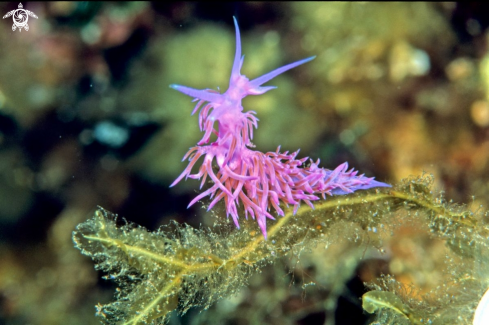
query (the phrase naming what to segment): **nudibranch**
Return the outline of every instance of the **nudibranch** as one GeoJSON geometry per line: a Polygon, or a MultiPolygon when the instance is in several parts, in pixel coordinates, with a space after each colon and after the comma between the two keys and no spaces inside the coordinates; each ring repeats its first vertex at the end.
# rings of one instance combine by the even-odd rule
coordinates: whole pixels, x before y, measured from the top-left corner
{"type": "Polygon", "coordinates": [[[352,169],[348,170],[348,166],[346,162],[331,170],[319,167],[319,159],[315,162],[310,160],[307,167],[303,167],[308,157],[296,159],[299,151],[280,153],[280,145],[275,152],[263,153],[252,149],[253,128],[257,128],[258,120],[254,111],[243,112],[242,99],[249,95],[260,95],[276,87],[262,85],[284,72],[312,60],[314,56],[283,66],[251,81],[240,72],[245,57],[241,55],[240,32],[236,18],[234,18],[236,34],[236,50],[228,90],[222,94],[217,91],[209,89],[200,90],[184,86],[172,84],[170,87],[194,98],[197,103],[191,115],[200,109],[199,118],[200,130],[204,132],[203,138],[187,152],[182,161],[188,158],[189,164],[182,173],[170,186],[174,186],[184,178],[201,179],[201,190],[208,176],[213,182],[212,186],[201,193],[190,202],[189,207],[205,197],[209,196],[211,200],[208,209],[212,209],[218,201],[224,199],[227,216],[231,215],[235,224],[239,228],[238,207],[242,204],[245,217],[249,215],[256,220],[265,238],[267,237],[266,223],[267,219],[275,219],[270,210],[274,209],[278,215],[284,215],[281,205],[294,205],[294,214],[302,201],[314,209],[312,202],[328,195],[344,195],[355,191],[378,187],[389,187],[391,186],[360,174],[352,169]],[[197,173],[192,174],[192,169],[202,156],[203,162],[197,173]],[[209,144],[212,133],[218,138],[209,144]],[[214,160],[217,166],[213,167],[214,160]]]}

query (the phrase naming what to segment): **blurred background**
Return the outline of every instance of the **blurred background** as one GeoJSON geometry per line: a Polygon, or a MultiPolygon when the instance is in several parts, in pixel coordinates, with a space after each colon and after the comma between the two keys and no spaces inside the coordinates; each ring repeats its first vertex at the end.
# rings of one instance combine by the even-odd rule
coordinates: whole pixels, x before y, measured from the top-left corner
{"type": "MultiPolygon", "coordinates": [[[[283,152],[301,148],[300,157],[320,158],[323,167],[332,168],[343,162],[378,180],[394,184],[411,175],[434,174],[436,190],[443,191],[448,199],[475,207],[489,202],[489,55],[487,49],[489,18],[489,5],[480,3],[149,3],[58,2],[48,3],[25,2],[24,7],[39,18],[28,17],[29,30],[12,31],[13,17],[0,20],[0,324],[97,324],[94,305],[111,301],[115,287],[94,270],[92,262],[73,247],[71,235],[76,225],[90,217],[98,205],[152,231],[172,219],[193,225],[210,224],[199,204],[185,209],[198,190],[199,181],[189,180],[169,189],[169,185],[186,168],[181,157],[202,137],[190,98],[167,87],[173,82],[196,88],[227,89],[235,47],[233,14],[239,22],[245,59],[242,73],[252,78],[299,59],[314,55],[318,58],[269,82],[279,89],[243,101],[244,109],[255,110],[260,121],[254,140],[257,150],[274,151],[279,144],[283,152]]],[[[369,315],[363,314],[359,298],[365,291],[362,283],[384,273],[396,274],[397,279],[428,290],[437,284],[437,256],[445,247],[414,227],[407,227],[396,233],[396,243],[387,242],[383,255],[344,243],[310,250],[300,261],[286,260],[262,270],[239,295],[222,301],[201,314],[197,309],[182,317],[173,314],[170,324],[367,324],[369,315]]],[[[18,7],[18,2],[0,3],[1,16],[18,7]]]]}

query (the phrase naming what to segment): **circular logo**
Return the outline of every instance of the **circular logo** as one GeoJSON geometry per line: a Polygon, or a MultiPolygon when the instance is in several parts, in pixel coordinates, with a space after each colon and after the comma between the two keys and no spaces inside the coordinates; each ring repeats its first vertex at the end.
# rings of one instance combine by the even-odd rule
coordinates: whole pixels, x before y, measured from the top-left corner
{"type": "Polygon", "coordinates": [[[19,28],[24,28],[25,25],[26,27],[28,20],[28,16],[27,12],[23,9],[17,9],[13,15],[13,21],[15,25],[19,28]]]}

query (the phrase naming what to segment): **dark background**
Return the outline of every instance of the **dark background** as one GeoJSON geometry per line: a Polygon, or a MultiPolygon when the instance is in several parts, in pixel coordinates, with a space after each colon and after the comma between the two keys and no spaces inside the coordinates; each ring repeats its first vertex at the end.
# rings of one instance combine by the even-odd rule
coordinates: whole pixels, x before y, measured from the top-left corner
{"type": "MultiPolygon", "coordinates": [[[[318,57],[269,83],[279,88],[243,103],[245,109],[255,109],[260,120],[254,141],[258,150],[275,150],[279,144],[285,152],[301,148],[301,155],[321,158],[322,166],[332,168],[345,161],[368,176],[393,184],[410,175],[434,174],[436,190],[443,190],[449,199],[476,207],[487,202],[489,171],[489,73],[487,4],[397,3],[169,3],[22,3],[39,17],[28,19],[29,30],[12,31],[12,17],[0,21],[0,324],[97,324],[93,305],[110,301],[115,287],[100,278],[90,260],[75,250],[70,237],[75,225],[89,218],[98,205],[153,230],[172,219],[196,225],[207,222],[198,204],[186,210],[200,183],[192,180],[168,187],[185,167],[180,158],[201,138],[191,100],[167,87],[173,82],[196,88],[226,89],[234,52],[233,14],[239,22],[245,59],[243,71],[250,79],[290,62],[313,55],[318,57]]],[[[291,260],[266,268],[241,294],[200,314],[194,310],[182,318],[174,316],[171,323],[308,324],[365,324],[368,317],[362,311],[359,298],[364,292],[363,283],[384,272],[396,273],[405,283],[416,282],[416,276],[392,263],[395,246],[382,258],[374,254],[347,264],[346,252],[357,253],[346,248],[329,251],[328,265],[344,265],[344,270],[322,267],[316,258],[305,258],[288,273],[291,260]],[[317,285],[304,290],[301,286],[312,281],[317,285]]],[[[401,262],[414,267],[433,257],[427,256],[401,262]]],[[[13,2],[0,4],[2,16],[19,5],[13,2]]],[[[418,235],[414,231],[401,232],[408,242],[418,235]]],[[[421,284],[428,289],[436,284],[428,281],[421,284]]]]}

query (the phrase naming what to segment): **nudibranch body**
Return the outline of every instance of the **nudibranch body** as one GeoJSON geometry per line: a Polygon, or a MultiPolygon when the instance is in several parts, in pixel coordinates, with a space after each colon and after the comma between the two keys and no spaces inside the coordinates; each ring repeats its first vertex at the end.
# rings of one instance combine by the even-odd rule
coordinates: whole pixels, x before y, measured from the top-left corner
{"type": "Polygon", "coordinates": [[[209,175],[213,183],[210,188],[201,193],[190,202],[189,207],[206,196],[211,198],[208,210],[224,198],[227,215],[232,217],[235,224],[239,229],[238,205],[242,204],[245,215],[257,220],[258,224],[266,239],[266,218],[275,219],[269,211],[272,207],[278,215],[285,215],[280,204],[294,205],[294,214],[302,201],[314,208],[312,201],[319,200],[319,194],[324,200],[329,195],[341,195],[375,187],[389,187],[391,186],[360,174],[352,169],[348,170],[348,164],[344,163],[332,170],[319,167],[319,159],[315,162],[311,160],[307,167],[302,167],[308,158],[295,159],[298,153],[280,153],[280,146],[273,152],[263,153],[252,149],[253,128],[257,128],[256,112],[252,111],[243,112],[242,99],[249,95],[260,95],[276,87],[262,85],[282,73],[316,58],[311,57],[283,66],[251,81],[240,73],[244,58],[241,54],[240,33],[236,18],[234,18],[236,33],[236,50],[228,90],[223,94],[211,89],[200,90],[174,84],[170,87],[194,98],[198,102],[192,114],[199,110],[199,125],[204,134],[203,138],[187,152],[183,159],[189,159],[189,164],[183,172],[170,186],[175,185],[184,178],[202,179],[201,189],[209,175]],[[205,157],[197,174],[191,173],[193,167],[201,157],[205,157]],[[216,141],[208,145],[212,134],[216,134],[216,141]],[[214,172],[212,164],[215,158],[218,172],[214,172]]]}

